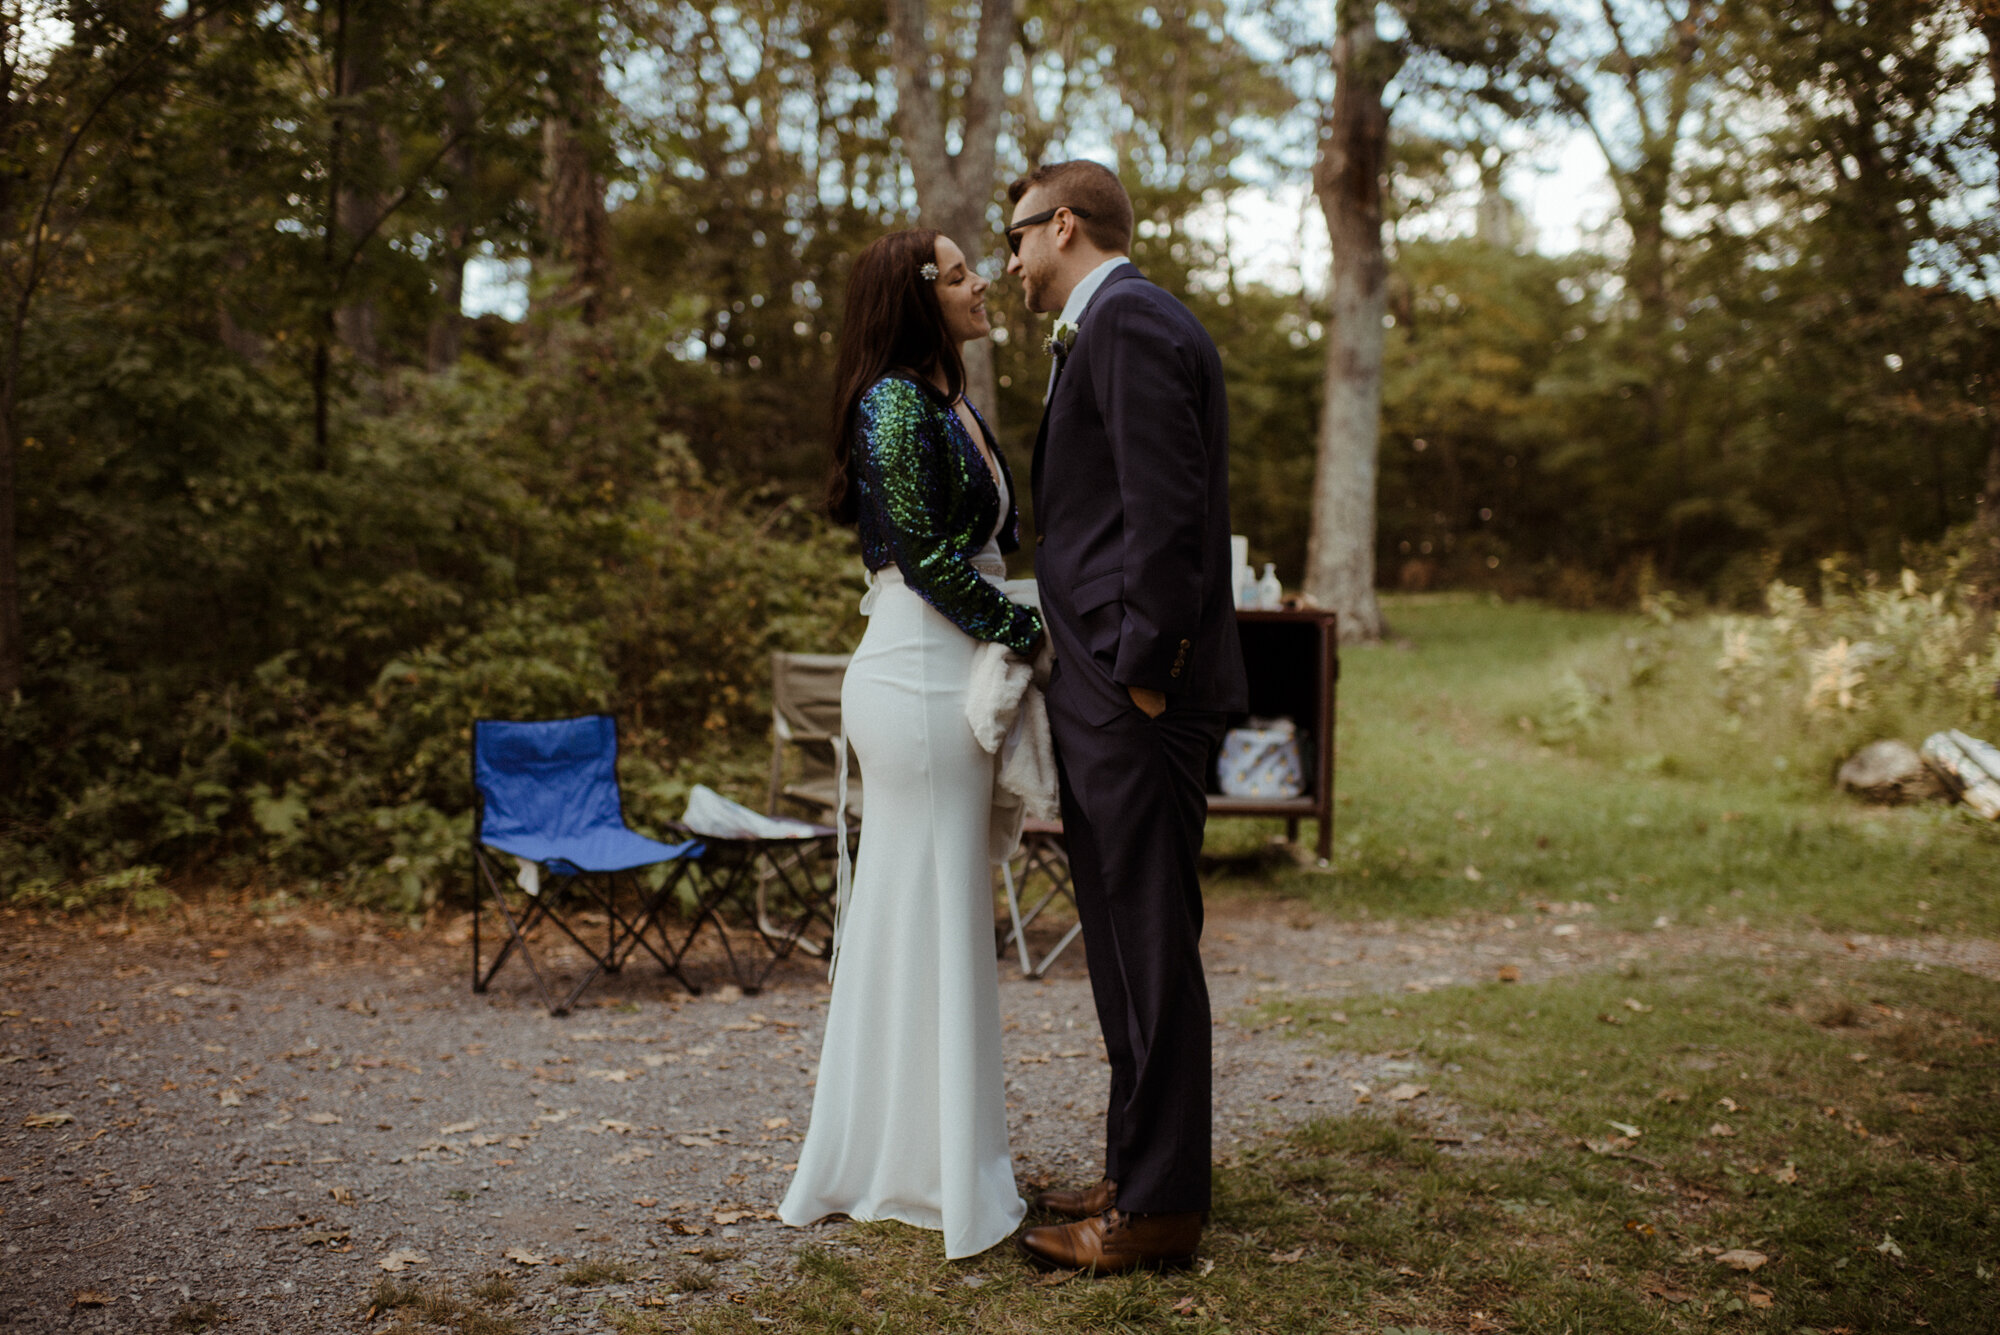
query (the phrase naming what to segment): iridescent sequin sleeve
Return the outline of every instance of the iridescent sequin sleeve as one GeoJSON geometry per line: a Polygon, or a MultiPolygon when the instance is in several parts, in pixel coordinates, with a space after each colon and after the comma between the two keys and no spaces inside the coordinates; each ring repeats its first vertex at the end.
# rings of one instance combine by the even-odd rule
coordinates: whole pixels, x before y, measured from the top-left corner
{"type": "Polygon", "coordinates": [[[946,531],[954,463],[951,442],[943,436],[941,415],[917,386],[893,376],[872,386],[859,405],[855,456],[859,461],[863,506],[875,510],[873,528],[882,535],[908,586],[972,638],[1001,642],[1025,655],[1042,630],[1035,610],[1014,603],[973,569],[969,554],[983,544],[983,535],[946,531]]]}

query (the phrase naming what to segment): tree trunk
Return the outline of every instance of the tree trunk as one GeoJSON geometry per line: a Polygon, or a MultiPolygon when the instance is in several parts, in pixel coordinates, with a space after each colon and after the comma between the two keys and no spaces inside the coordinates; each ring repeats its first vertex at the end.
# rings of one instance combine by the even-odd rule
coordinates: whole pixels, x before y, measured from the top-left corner
{"type": "Polygon", "coordinates": [[[568,270],[556,298],[558,304],[574,304],[584,325],[596,325],[604,316],[611,274],[610,233],[605,203],[606,183],[601,166],[600,122],[605,95],[596,6],[587,9],[566,88],[560,93],[543,127],[544,190],[542,204],[544,226],[553,255],[568,270]]]}
{"type": "MultiPolygon", "coordinates": [[[[347,140],[341,184],[334,197],[336,231],[339,241],[334,254],[344,255],[375,226],[387,203],[385,185],[393,151],[369,94],[383,82],[387,15],[381,0],[349,0],[342,13],[341,52],[335,88],[342,105],[342,120],[347,140]]],[[[363,280],[348,291],[335,310],[335,323],[340,339],[359,361],[374,367],[383,362],[377,305],[365,279],[365,266],[359,266],[363,280]]]]}
{"type": "Polygon", "coordinates": [[[1326,365],[1305,592],[1317,605],[1337,612],[1342,642],[1378,641],[1384,628],[1375,588],[1376,503],[1387,268],[1382,235],[1388,127],[1383,91],[1400,66],[1403,54],[1376,33],[1373,0],[1343,0],[1333,55],[1337,87],[1323,130],[1313,180],[1331,241],[1330,320],[1326,336],[1326,365]]]}
{"type": "Polygon", "coordinates": [[[451,368],[461,356],[463,319],[462,312],[464,272],[472,233],[473,204],[469,198],[474,190],[477,156],[473,144],[477,113],[472,100],[461,87],[448,97],[455,143],[445,156],[448,222],[441,255],[435,267],[437,294],[427,336],[426,363],[429,372],[436,375],[451,368]]]}
{"type": "MultiPolygon", "coordinates": [[[[16,526],[16,389],[21,358],[20,340],[25,322],[24,313],[12,321],[8,342],[0,361],[0,706],[12,701],[21,689],[25,656],[21,624],[16,526]]],[[[3,33],[7,46],[0,61],[0,150],[11,156],[18,130],[19,107],[16,102],[14,45],[20,40],[16,33],[3,33]]],[[[17,172],[0,172],[0,218],[11,226],[16,205],[17,172]]],[[[0,748],[0,778],[13,781],[11,748],[0,748]]]]}
{"type": "MultiPolygon", "coordinates": [[[[1017,35],[1013,0],[981,0],[972,69],[960,111],[960,149],[955,155],[949,151],[939,81],[932,77],[933,53],[928,31],[928,0],[889,0],[889,17],[897,79],[896,123],[915,178],[921,219],[958,243],[970,267],[977,269],[988,253],[987,211],[994,194],[998,136],[1004,102],[1004,74],[1017,35]]],[[[990,341],[980,340],[965,347],[966,393],[997,428],[997,389],[990,341]]]]}
{"type": "MultiPolygon", "coordinates": [[[[1989,377],[1992,386],[1987,407],[1989,445],[1976,528],[1983,539],[1985,548],[1975,566],[1982,603],[1990,609],[2000,609],[2000,383],[1989,377]]],[[[2000,166],[2000,8],[1989,1],[1978,18],[1978,26],[1988,45],[1986,60],[1994,98],[1988,112],[1988,133],[1995,163],[2000,166]]]]}

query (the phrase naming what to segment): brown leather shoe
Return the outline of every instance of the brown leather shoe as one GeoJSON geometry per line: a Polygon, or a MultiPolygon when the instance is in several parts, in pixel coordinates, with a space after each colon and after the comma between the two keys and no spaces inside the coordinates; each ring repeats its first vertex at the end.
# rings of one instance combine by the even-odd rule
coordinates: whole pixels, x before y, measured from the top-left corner
{"type": "Polygon", "coordinates": [[[1138,1269],[1164,1269],[1186,1264],[1194,1255],[1203,1222],[1200,1212],[1144,1215],[1124,1214],[1112,1207],[1097,1215],[1070,1224],[1042,1226],[1024,1231],[1019,1243],[1033,1261],[1050,1268],[1091,1270],[1098,1275],[1111,1275],[1138,1269]]]}
{"type": "Polygon", "coordinates": [[[1036,1197],[1034,1203],[1036,1208],[1052,1212],[1070,1219],[1083,1219],[1100,1214],[1116,1204],[1117,1183],[1102,1177],[1098,1182],[1085,1189],[1057,1190],[1043,1192],[1036,1197]]]}

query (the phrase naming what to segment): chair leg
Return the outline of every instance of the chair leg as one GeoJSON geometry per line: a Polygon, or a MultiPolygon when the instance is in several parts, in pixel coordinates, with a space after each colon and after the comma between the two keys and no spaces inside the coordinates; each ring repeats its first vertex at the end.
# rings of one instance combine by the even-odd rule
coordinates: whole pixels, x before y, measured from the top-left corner
{"type": "MultiPolygon", "coordinates": [[[[1022,918],[1018,888],[1014,879],[1010,863],[1004,861],[1000,864],[1012,928],[1008,939],[1017,947],[1020,967],[1023,976],[1029,976],[1031,971],[1029,951],[1025,938],[1025,925],[1022,918]]],[[[1024,881],[1028,864],[1024,862],[1024,881]]]]}
{"type": "Polygon", "coordinates": [[[472,943],[472,990],[476,993],[483,993],[486,989],[480,975],[481,941],[480,936],[480,921],[483,915],[483,891],[478,866],[480,854],[476,841],[471,848],[473,901],[472,943]]]}
{"type": "Polygon", "coordinates": [[[484,877],[498,911],[509,932],[509,938],[481,979],[476,979],[475,986],[482,992],[518,944],[522,956],[545,1006],[551,1015],[562,1013],[557,1007],[526,943],[526,932],[540,916],[548,916],[542,902],[538,897],[518,923],[506,905],[505,892],[494,877],[490,863],[483,856],[475,855],[476,873],[484,877]]]}

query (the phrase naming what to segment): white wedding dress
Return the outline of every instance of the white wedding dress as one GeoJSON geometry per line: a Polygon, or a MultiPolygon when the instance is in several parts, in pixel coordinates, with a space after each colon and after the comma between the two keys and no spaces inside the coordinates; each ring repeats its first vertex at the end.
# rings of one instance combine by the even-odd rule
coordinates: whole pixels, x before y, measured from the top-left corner
{"type": "MultiPolygon", "coordinates": [[[[840,939],[810,1124],[780,1218],[797,1227],[837,1213],[859,1221],[892,1219],[942,1232],[947,1258],[976,1255],[1011,1235],[1026,1211],[1013,1175],[1006,1117],[988,834],[995,760],[974,739],[964,706],[977,642],[922,600],[892,564],[871,578],[868,627],[844,678],[841,713],[865,782],[862,833],[840,939]]],[[[991,578],[1005,575],[997,544],[990,541],[973,563],[991,578]]]]}

